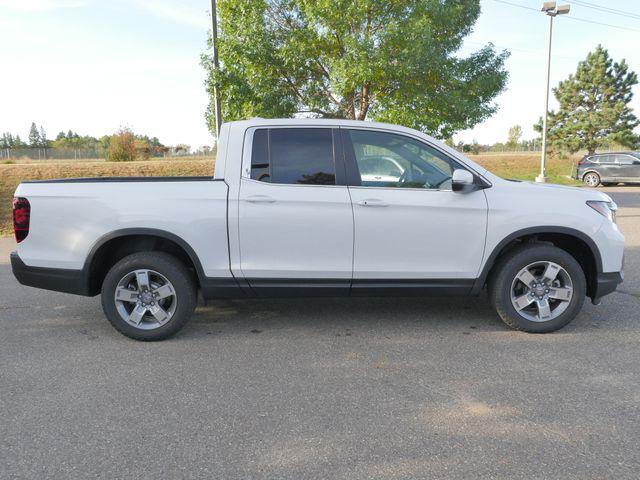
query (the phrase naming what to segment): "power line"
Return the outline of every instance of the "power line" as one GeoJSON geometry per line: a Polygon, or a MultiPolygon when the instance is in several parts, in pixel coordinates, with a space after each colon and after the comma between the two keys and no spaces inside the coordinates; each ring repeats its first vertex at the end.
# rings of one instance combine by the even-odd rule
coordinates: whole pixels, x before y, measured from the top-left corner
{"type": "MultiPolygon", "coordinates": [[[[635,29],[633,28],[616,25],[580,18],[573,16],[567,16],[564,18],[571,20],[587,23],[614,28],[630,31],[636,32],[640,33],[640,29],[635,29]]],[[[493,0],[496,2],[532,11],[539,12],[538,9],[514,3],[510,2],[506,0],[493,0]]]]}
{"type": "Polygon", "coordinates": [[[572,0],[572,3],[575,3],[577,5],[611,14],[623,16],[627,18],[632,17],[630,18],[640,19],[640,15],[636,13],[616,9],[599,5],[594,4],[583,0],[572,0]]]}
{"type": "MultiPolygon", "coordinates": [[[[545,55],[546,53],[541,50],[534,50],[517,47],[508,46],[503,44],[497,44],[492,41],[488,40],[486,42],[472,41],[466,41],[464,42],[473,45],[484,46],[488,43],[490,43],[496,47],[503,49],[507,49],[511,52],[512,51],[537,55],[545,55]]],[[[580,58],[568,56],[552,54],[553,58],[559,58],[579,61],[584,60],[580,58]]]]}
{"type": "Polygon", "coordinates": [[[514,3],[504,0],[494,0],[494,1],[505,4],[533,11],[539,12],[539,10],[535,8],[530,7],[514,3]]]}

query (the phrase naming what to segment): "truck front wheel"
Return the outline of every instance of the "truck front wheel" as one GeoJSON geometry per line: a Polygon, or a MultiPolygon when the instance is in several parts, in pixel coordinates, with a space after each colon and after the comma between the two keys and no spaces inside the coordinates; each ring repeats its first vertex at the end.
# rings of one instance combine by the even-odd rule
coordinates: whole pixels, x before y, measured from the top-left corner
{"type": "Polygon", "coordinates": [[[565,326],[579,313],[586,295],[586,280],[582,268],[575,258],[567,252],[555,246],[538,243],[530,243],[515,248],[507,253],[496,266],[489,284],[489,297],[498,314],[507,325],[515,329],[536,333],[552,332],[565,326]]]}
{"type": "Polygon", "coordinates": [[[197,302],[196,287],[190,273],[183,263],[171,255],[161,252],[139,252],[127,256],[114,265],[107,274],[102,285],[102,304],[105,314],[110,322],[119,332],[133,339],[145,341],[154,341],[166,339],[178,332],[186,323],[192,315],[197,302]]]}

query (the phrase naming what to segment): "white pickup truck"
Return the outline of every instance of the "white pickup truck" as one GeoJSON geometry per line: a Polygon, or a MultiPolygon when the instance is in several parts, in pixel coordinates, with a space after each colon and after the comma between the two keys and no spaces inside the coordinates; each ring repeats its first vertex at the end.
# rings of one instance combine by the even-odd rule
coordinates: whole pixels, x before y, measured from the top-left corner
{"type": "Polygon", "coordinates": [[[624,239],[615,222],[616,205],[607,195],[593,190],[506,180],[494,175],[456,151],[420,132],[393,125],[354,121],[303,119],[271,120],[255,119],[222,125],[214,177],[67,179],[23,182],[14,193],[14,224],[18,247],[11,257],[14,275],[24,285],[89,296],[101,294],[105,314],[114,327],[127,336],[141,340],[160,340],[177,332],[193,314],[199,290],[205,299],[289,296],[438,295],[479,295],[485,288],[501,319],[511,327],[530,332],[549,332],[563,327],[577,315],[586,296],[596,303],[622,281],[624,239]]]}

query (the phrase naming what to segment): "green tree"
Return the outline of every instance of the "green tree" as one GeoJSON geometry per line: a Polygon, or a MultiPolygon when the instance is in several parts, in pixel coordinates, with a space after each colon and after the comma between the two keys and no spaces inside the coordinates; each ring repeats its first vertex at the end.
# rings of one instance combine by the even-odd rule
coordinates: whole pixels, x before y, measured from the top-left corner
{"type": "Polygon", "coordinates": [[[28,146],[25,142],[22,141],[19,135],[17,135],[13,138],[13,142],[12,147],[15,148],[24,148],[28,146]]]}
{"type": "Polygon", "coordinates": [[[40,141],[39,146],[46,148],[48,147],[48,140],[46,134],[46,132],[42,126],[40,126],[39,133],[39,139],[40,141]]]}
{"type": "MultiPolygon", "coordinates": [[[[202,63],[208,73],[207,88],[211,97],[214,85],[220,85],[223,119],[230,120],[251,117],[289,117],[299,114],[330,118],[371,119],[402,124],[446,139],[456,130],[469,128],[491,115],[496,109],[493,99],[505,88],[507,76],[504,65],[508,52],[497,53],[490,43],[466,58],[457,53],[480,14],[480,0],[226,0],[219,2],[220,35],[219,39],[220,71],[214,71],[211,54],[202,55],[202,63]]],[[[211,104],[206,118],[212,131],[215,119],[211,104]]]]}
{"type": "Polygon", "coordinates": [[[522,127],[519,125],[514,125],[509,129],[508,136],[507,146],[512,149],[515,149],[518,145],[522,136],[522,127]]]}
{"type": "Polygon", "coordinates": [[[9,132],[5,132],[1,135],[3,136],[0,138],[0,148],[12,148],[14,144],[14,140],[13,135],[9,132]]]}
{"type": "Polygon", "coordinates": [[[40,134],[36,125],[33,121],[30,128],[30,132],[28,137],[29,141],[29,146],[32,147],[39,147],[41,143],[40,134]]]}
{"type": "MultiPolygon", "coordinates": [[[[615,143],[631,148],[636,148],[640,139],[632,130],[640,124],[629,105],[633,95],[632,87],[638,83],[637,74],[630,71],[625,61],[613,62],[607,50],[599,45],[595,51],[589,53],[585,61],[580,61],[576,72],[560,83],[553,91],[559,103],[558,112],[549,112],[548,125],[548,138],[553,148],[573,152],[585,149],[592,155],[602,144],[615,143]]],[[[536,126],[536,130],[541,131],[541,122],[536,126]]]]}

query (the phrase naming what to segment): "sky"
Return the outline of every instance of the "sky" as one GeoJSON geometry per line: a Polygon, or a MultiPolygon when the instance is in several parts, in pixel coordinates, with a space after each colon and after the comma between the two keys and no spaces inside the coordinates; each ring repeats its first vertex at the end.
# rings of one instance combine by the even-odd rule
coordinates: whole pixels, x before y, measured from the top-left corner
{"type": "MultiPolygon", "coordinates": [[[[158,137],[166,145],[185,143],[195,148],[214,143],[203,118],[208,100],[204,86],[205,74],[199,63],[210,28],[208,0],[0,0],[0,132],[9,131],[26,139],[31,122],[44,126],[49,138],[54,138],[58,131],[72,129],[80,134],[100,137],[126,125],[137,133],[158,137]]],[[[453,139],[469,142],[492,143],[506,140],[509,127],[518,123],[523,129],[523,138],[533,138],[532,127],[543,111],[548,19],[538,10],[542,2],[537,0],[481,0],[482,14],[458,55],[466,56],[490,42],[499,50],[509,50],[511,55],[506,65],[509,75],[508,87],[496,100],[498,109],[492,117],[470,130],[459,132],[453,139]]],[[[578,5],[568,0],[572,13],[555,19],[551,71],[552,87],[575,70],[578,62],[600,42],[616,60],[626,59],[631,69],[640,73],[640,0],[581,0],[578,5]],[[590,8],[589,4],[630,12],[626,15],[617,15],[590,8]],[[613,26],[588,23],[582,20],[609,24],[613,26]]],[[[640,87],[636,86],[633,107],[640,116],[640,87]]]]}

